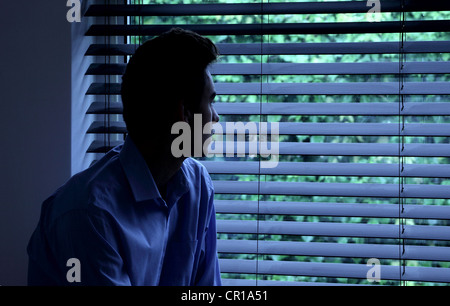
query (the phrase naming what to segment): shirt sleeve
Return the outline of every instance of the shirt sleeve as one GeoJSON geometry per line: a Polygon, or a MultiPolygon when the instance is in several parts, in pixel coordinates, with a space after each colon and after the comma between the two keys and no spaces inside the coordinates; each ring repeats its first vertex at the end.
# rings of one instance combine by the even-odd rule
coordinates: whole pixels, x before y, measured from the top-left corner
{"type": "Polygon", "coordinates": [[[195,285],[200,286],[222,286],[221,280],[219,264],[217,252],[217,240],[216,221],[216,217],[214,205],[214,193],[213,191],[209,199],[210,214],[209,223],[207,228],[205,234],[204,242],[202,248],[202,253],[197,273],[196,281],[195,285]]]}
{"type": "Polygon", "coordinates": [[[122,259],[119,253],[119,247],[116,243],[118,239],[114,234],[114,227],[113,222],[110,217],[104,213],[85,210],[75,210],[69,212],[62,216],[51,229],[48,234],[49,244],[58,266],[58,270],[60,274],[58,278],[62,281],[62,285],[76,285],[87,286],[94,285],[98,286],[109,285],[131,285],[130,280],[128,276],[122,259]],[[79,267],[70,264],[74,262],[73,258],[79,267]],[[79,273],[78,278],[76,274],[79,273]]]}

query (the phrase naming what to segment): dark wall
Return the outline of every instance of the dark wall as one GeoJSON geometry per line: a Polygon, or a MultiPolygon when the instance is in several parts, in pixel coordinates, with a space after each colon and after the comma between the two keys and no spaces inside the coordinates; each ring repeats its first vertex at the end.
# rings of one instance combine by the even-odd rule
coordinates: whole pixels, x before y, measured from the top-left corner
{"type": "Polygon", "coordinates": [[[37,223],[41,204],[43,200],[68,179],[71,173],[71,25],[66,19],[67,8],[65,0],[22,0],[0,1],[0,129],[1,136],[0,163],[0,186],[1,190],[0,205],[0,285],[26,285],[27,261],[26,246],[29,238],[37,223]]]}

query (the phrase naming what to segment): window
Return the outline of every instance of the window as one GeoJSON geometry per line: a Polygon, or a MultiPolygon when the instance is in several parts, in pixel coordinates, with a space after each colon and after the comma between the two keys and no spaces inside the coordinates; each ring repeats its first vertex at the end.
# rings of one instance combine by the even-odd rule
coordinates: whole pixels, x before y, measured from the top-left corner
{"type": "MultiPolygon", "coordinates": [[[[125,2],[120,0],[89,7],[84,17],[93,23],[85,34],[99,42],[90,45],[85,55],[94,61],[85,74],[95,79],[86,94],[94,98],[86,115],[93,121],[87,132],[96,136],[86,154],[100,154],[123,141],[127,129],[121,119],[120,77],[138,44],[175,26],[193,30],[212,39],[219,46],[222,57],[211,69],[218,95],[216,106],[223,122],[277,122],[279,126],[279,162],[276,168],[262,168],[260,152],[247,151],[244,157],[215,157],[202,160],[215,182],[220,264],[225,285],[377,284],[386,285],[444,285],[450,283],[450,143],[450,4],[446,1],[380,1],[342,1],[310,1],[306,2],[258,1],[137,0],[125,2]]],[[[259,135],[246,135],[247,139],[255,139],[259,135]]]]}

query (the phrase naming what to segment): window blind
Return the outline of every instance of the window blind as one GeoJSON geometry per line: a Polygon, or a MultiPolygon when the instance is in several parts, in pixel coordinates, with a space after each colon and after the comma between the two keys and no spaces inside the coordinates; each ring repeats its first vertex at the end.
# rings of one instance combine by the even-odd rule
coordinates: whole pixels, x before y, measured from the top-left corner
{"type": "MultiPolygon", "coordinates": [[[[85,75],[95,78],[85,95],[95,97],[86,114],[93,121],[86,133],[96,135],[86,154],[99,155],[124,141],[127,132],[121,116],[120,84],[127,62],[140,43],[175,26],[195,31],[212,39],[220,49],[221,59],[210,68],[218,95],[215,106],[221,117],[221,124],[238,122],[279,123],[279,161],[276,168],[263,168],[260,149],[245,145],[245,156],[202,158],[202,162],[211,174],[215,184],[219,257],[224,285],[305,285],[309,284],[444,285],[450,283],[450,143],[450,3],[446,1],[380,1],[378,21],[369,12],[376,1],[313,1],[301,2],[263,1],[193,1],[147,0],[123,1],[116,0],[89,5],[84,17],[92,23],[86,34],[99,42],[89,46],[85,56],[93,61],[85,75]],[[373,257],[380,266],[370,264],[373,257]]],[[[257,134],[245,133],[246,140],[255,139],[262,141],[257,134]]],[[[237,137],[222,139],[238,146],[237,137]]]]}

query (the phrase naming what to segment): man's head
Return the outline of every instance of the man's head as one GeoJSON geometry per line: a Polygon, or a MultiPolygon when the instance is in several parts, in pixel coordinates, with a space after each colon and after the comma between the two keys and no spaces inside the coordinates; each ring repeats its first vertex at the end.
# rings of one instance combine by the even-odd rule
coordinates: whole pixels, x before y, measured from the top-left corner
{"type": "MultiPolygon", "coordinates": [[[[157,132],[170,133],[170,127],[175,121],[186,120],[184,116],[196,113],[203,113],[205,109],[205,96],[214,95],[214,88],[207,67],[218,58],[218,51],[212,41],[193,32],[175,28],[141,45],[130,60],[123,78],[121,95],[124,108],[123,114],[129,134],[137,141],[144,141],[146,137],[152,137],[157,132]]],[[[212,121],[218,121],[217,114],[212,110],[212,121]]]]}

